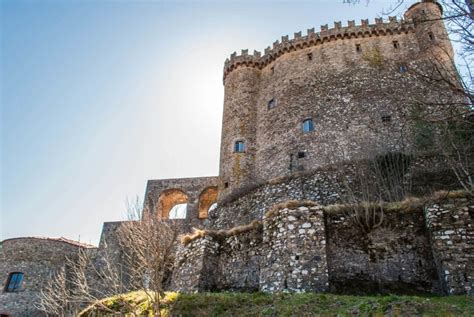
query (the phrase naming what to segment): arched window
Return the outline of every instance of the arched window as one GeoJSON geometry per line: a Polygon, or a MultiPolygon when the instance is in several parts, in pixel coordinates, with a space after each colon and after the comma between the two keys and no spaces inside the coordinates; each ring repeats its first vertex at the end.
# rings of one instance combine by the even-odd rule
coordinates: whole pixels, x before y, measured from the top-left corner
{"type": "Polygon", "coordinates": [[[5,289],[6,292],[18,292],[20,289],[24,274],[20,272],[12,272],[11,274],[10,272],[8,279],[5,289]]]}
{"type": "Polygon", "coordinates": [[[234,145],[234,152],[239,153],[245,152],[245,145],[244,141],[236,141],[234,145]]]}
{"type": "Polygon", "coordinates": [[[178,204],[172,207],[169,213],[169,219],[184,219],[186,218],[187,210],[187,203],[183,203],[185,204],[178,204]]]}
{"type": "Polygon", "coordinates": [[[201,193],[199,197],[198,214],[199,219],[204,219],[208,217],[208,212],[213,209],[217,207],[216,201],[217,201],[218,192],[218,188],[216,186],[212,186],[204,189],[201,193]]]}
{"type": "Polygon", "coordinates": [[[314,130],[314,126],[313,121],[312,119],[307,119],[303,121],[302,128],[304,133],[310,132],[314,130]]]}
{"type": "Polygon", "coordinates": [[[187,204],[189,202],[188,195],[180,189],[167,189],[162,192],[159,197],[157,207],[157,215],[162,219],[181,219],[186,218],[187,204]]]}

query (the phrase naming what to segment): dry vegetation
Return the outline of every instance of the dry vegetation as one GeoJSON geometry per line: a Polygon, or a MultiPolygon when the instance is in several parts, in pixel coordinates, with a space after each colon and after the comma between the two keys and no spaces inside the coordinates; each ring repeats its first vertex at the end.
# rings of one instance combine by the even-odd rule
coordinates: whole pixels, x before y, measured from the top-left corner
{"type": "Polygon", "coordinates": [[[313,201],[307,200],[300,201],[296,200],[288,200],[288,201],[281,203],[275,205],[268,210],[265,214],[265,218],[271,218],[277,215],[279,211],[283,209],[287,209],[303,207],[312,207],[320,205],[313,201]]]}
{"type": "Polygon", "coordinates": [[[48,315],[59,316],[75,316],[80,308],[93,303],[96,308],[101,310],[101,316],[117,312],[116,307],[110,308],[109,300],[100,300],[104,298],[113,298],[115,302],[121,302],[119,312],[127,312],[131,316],[137,316],[134,311],[135,302],[128,299],[126,291],[139,291],[143,295],[149,309],[155,311],[154,316],[158,316],[165,285],[173,264],[177,235],[177,230],[173,223],[160,221],[158,217],[142,209],[142,204],[137,200],[128,206],[128,213],[130,221],[123,222],[116,230],[115,241],[118,245],[119,252],[110,253],[104,242],[104,247],[98,254],[86,249],[80,251],[77,257],[67,259],[66,268],[54,274],[42,290],[36,307],[48,315]]]}
{"type": "Polygon", "coordinates": [[[382,206],[385,211],[390,212],[409,212],[417,210],[430,203],[438,203],[450,199],[470,198],[473,195],[469,192],[464,190],[448,191],[442,190],[444,191],[438,191],[429,196],[421,197],[409,197],[397,202],[389,202],[381,204],[379,203],[373,203],[363,202],[357,205],[345,204],[336,204],[325,206],[323,208],[325,212],[332,214],[343,214],[351,210],[360,208],[361,209],[365,208],[369,205],[373,208],[378,208],[382,206]]]}
{"type": "Polygon", "coordinates": [[[193,241],[197,239],[202,238],[206,236],[209,236],[219,241],[221,241],[226,238],[244,233],[249,231],[262,229],[262,222],[258,220],[253,220],[250,224],[238,226],[225,230],[203,230],[194,228],[194,232],[191,234],[182,235],[180,239],[182,244],[187,245],[193,241]]]}
{"type": "MultiPolygon", "coordinates": [[[[408,197],[400,201],[394,202],[379,203],[361,202],[357,204],[334,204],[320,207],[327,213],[335,215],[340,214],[348,215],[355,211],[363,211],[369,208],[378,213],[381,209],[385,212],[410,212],[418,210],[424,206],[431,203],[438,203],[450,199],[472,198],[472,194],[464,190],[457,190],[455,191],[438,191],[429,196],[421,197],[408,197]]],[[[194,228],[193,233],[180,236],[180,240],[183,245],[187,245],[193,241],[204,237],[209,236],[217,240],[221,241],[226,238],[254,230],[261,230],[263,225],[261,220],[253,220],[250,224],[237,226],[226,230],[203,230],[194,228]]],[[[313,201],[306,200],[302,201],[294,200],[290,200],[285,202],[274,205],[265,213],[265,218],[276,217],[281,210],[302,207],[314,207],[320,205],[313,201]]]]}

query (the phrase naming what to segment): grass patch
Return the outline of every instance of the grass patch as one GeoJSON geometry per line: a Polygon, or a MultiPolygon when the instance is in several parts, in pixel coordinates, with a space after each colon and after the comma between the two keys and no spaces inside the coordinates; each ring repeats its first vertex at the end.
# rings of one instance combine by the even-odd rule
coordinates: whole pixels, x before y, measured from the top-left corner
{"type": "MultiPolygon", "coordinates": [[[[431,296],[360,296],[338,295],[323,293],[281,293],[277,294],[259,293],[232,293],[228,292],[212,293],[183,294],[171,292],[166,294],[161,310],[162,316],[297,316],[415,316],[474,316],[474,298],[469,296],[451,296],[447,297],[431,296]]],[[[91,307],[80,316],[92,316],[98,312],[91,307]]],[[[140,299],[146,301],[140,292],[133,292],[128,298],[135,296],[140,299]]],[[[137,305],[149,307],[146,303],[136,301],[137,305]]],[[[121,314],[125,315],[122,307],[121,314]]]]}

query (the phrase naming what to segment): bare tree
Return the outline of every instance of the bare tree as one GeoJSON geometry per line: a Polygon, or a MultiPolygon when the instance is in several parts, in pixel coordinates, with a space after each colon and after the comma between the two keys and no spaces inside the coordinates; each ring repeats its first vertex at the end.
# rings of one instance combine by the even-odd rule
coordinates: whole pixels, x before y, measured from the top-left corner
{"type": "Polygon", "coordinates": [[[76,257],[67,258],[64,268],[52,276],[41,292],[37,308],[49,315],[56,316],[75,316],[79,310],[91,305],[84,315],[89,316],[104,313],[126,313],[132,316],[139,316],[144,312],[126,297],[129,291],[142,291],[146,296],[150,311],[155,316],[160,316],[160,305],[166,281],[172,268],[175,242],[177,241],[177,231],[174,223],[159,220],[156,216],[149,212],[144,211],[138,200],[128,206],[128,214],[130,221],[122,222],[118,227],[115,234],[115,239],[108,244],[104,243],[99,250],[80,249],[76,257]],[[120,307],[118,312],[116,308],[111,309],[103,299],[111,297],[120,307]]]}
{"type": "Polygon", "coordinates": [[[129,218],[134,220],[126,223],[118,229],[118,235],[119,243],[123,251],[124,263],[127,270],[126,274],[129,282],[132,289],[141,290],[145,293],[152,309],[154,316],[160,316],[160,308],[161,300],[164,295],[165,286],[171,274],[178,234],[176,223],[171,220],[161,220],[154,214],[147,209],[143,209],[142,205],[137,199],[133,204],[129,204],[129,218]]]}
{"type": "MultiPolygon", "coordinates": [[[[53,273],[51,277],[41,291],[36,307],[47,314],[54,316],[76,316],[83,309],[87,306],[93,304],[102,311],[111,313],[115,312],[101,302],[101,299],[113,296],[119,296],[130,289],[125,287],[121,274],[121,264],[116,262],[111,258],[106,248],[98,254],[96,249],[79,249],[76,256],[66,258],[65,265],[58,271],[53,273]]],[[[131,311],[132,306],[124,302],[124,311],[131,311]]]]}
{"type": "Polygon", "coordinates": [[[366,158],[345,165],[345,171],[341,175],[344,186],[344,194],[340,197],[345,205],[344,209],[347,217],[353,224],[361,229],[364,233],[368,233],[383,224],[384,216],[384,205],[388,202],[400,201],[410,195],[411,189],[411,182],[408,173],[411,162],[411,156],[398,152],[391,152],[384,154],[378,154],[376,152],[367,154],[366,158]]]}
{"type": "Polygon", "coordinates": [[[56,272],[52,273],[50,278],[40,292],[39,301],[35,304],[35,308],[50,315],[57,316],[72,316],[77,313],[77,309],[71,301],[70,291],[67,286],[67,282],[65,270],[65,266],[56,272]]]}
{"type": "MultiPolygon", "coordinates": [[[[409,113],[414,139],[420,141],[424,151],[440,156],[456,177],[458,185],[467,191],[474,193],[474,122],[473,118],[474,102],[474,85],[472,67],[474,60],[474,7],[471,0],[439,0],[438,2],[443,8],[443,16],[427,14],[417,17],[416,25],[444,22],[450,38],[439,38],[440,41],[450,40],[454,42],[456,49],[454,56],[449,47],[437,46],[429,52],[429,58],[423,56],[408,69],[412,80],[422,83],[426,90],[424,94],[420,94],[414,101],[411,95],[403,104],[409,113]]],[[[391,15],[408,2],[404,0],[393,0],[389,8],[381,12],[382,16],[391,15]]],[[[354,5],[359,1],[347,1],[354,5]]]]}

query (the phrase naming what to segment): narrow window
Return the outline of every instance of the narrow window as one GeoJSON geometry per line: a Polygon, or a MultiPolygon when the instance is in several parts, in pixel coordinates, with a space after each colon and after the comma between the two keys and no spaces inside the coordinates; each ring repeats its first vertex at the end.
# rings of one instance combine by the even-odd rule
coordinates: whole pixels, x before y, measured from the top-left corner
{"type": "Polygon", "coordinates": [[[393,41],[393,47],[396,49],[400,48],[399,47],[399,42],[397,41],[393,41]]]}
{"type": "Polygon", "coordinates": [[[268,109],[271,109],[275,107],[276,105],[275,99],[272,98],[269,102],[268,100],[268,109]]]}
{"type": "Polygon", "coordinates": [[[310,62],[313,58],[313,54],[312,53],[308,53],[307,56],[307,57],[310,62]]]}
{"type": "Polygon", "coordinates": [[[360,44],[356,44],[356,52],[360,53],[362,51],[361,46],[360,44]]]}
{"type": "Polygon", "coordinates": [[[308,133],[306,132],[310,132],[314,130],[314,126],[313,121],[312,119],[307,119],[303,121],[302,129],[303,127],[303,132],[308,133]]]}
{"type": "Polygon", "coordinates": [[[430,41],[434,41],[435,37],[433,33],[434,32],[429,32],[428,34],[430,41]]]}
{"type": "Polygon", "coordinates": [[[274,72],[274,66],[272,66],[270,70],[271,70],[271,73],[273,76],[274,72]]]}
{"type": "Polygon", "coordinates": [[[234,147],[234,152],[239,153],[241,153],[245,151],[245,145],[244,141],[236,141],[234,147]]]}
{"type": "Polygon", "coordinates": [[[20,289],[24,274],[20,272],[13,272],[9,274],[9,275],[5,290],[7,292],[18,292],[20,289]]]}
{"type": "Polygon", "coordinates": [[[229,187],[229,183],[227,182],[224,183],[224,188],[228,188],[229,187]]]}
{"type": "Polygon", "coordinates": [[[306,158],[305,157],[305,152],[301,151],[299,151],[298,154],[298,159],[306,158]]]}
{"type": "Polygon", "coordinates": [[[400,64],[399,67],[399,71],[402,73],[404,73],[408,71],[408,68],[406,64],[400,64]]]}

